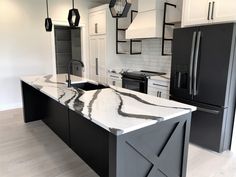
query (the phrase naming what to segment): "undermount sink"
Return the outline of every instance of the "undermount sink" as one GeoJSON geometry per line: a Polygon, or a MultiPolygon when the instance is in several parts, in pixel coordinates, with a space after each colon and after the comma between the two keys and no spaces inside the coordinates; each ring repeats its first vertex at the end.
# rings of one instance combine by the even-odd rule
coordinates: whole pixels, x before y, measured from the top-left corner
{"type": "Polygon", "coordinates": [[[80,89],[86,91],[97,90],[106,88],[110,88],[109,87],[101,84],[95,84],[88,82],[83,82],[85,83],[81,83],[71,84],[71,86],[75,89],[80,89]]]}

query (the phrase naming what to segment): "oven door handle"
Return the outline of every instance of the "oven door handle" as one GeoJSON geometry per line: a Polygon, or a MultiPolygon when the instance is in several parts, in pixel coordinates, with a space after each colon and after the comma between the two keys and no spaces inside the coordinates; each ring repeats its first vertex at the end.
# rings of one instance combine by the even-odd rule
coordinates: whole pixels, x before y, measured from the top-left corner
{"type": "Polygon", "coordinates": [[[142,83],[146,83],[146,81],[140,80],[131,79],[127,78],[122,78],[123,81],[129,81],[142,83]]]}

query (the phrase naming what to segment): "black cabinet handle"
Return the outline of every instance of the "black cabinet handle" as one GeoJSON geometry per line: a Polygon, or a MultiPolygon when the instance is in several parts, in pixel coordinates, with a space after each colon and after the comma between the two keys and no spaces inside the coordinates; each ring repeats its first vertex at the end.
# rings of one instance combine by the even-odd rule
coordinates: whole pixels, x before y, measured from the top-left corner
{"type": "Polygon", "coordinates": [[[98,31],[98,24],[96,22],[95,27],[95,32],[97,35],[98,31]]]}
{"type": "Polygon", "coordinates": [[[96,58],[96,75],[98,75],[98,58],[96,58]]]}
{"type": "Polygon", "coordinates": [[[210,20],[210,14],[211,6],[211,2],[209,2],[208,11],[208,15],[207,19],[210,20]]]}
{"type": "Polygon", "coordinates": [[[211,18],[213,21],[214,17],[214,13],[215,5],[215,1],[213,1],[212,6],[212,11],[211,18]]]}
{"type": "Polygon", "coordinates": [[[194,74],[193,78],[194,76],[194,80],[193,87],[194,87],[193,89],[193,93],[195,97],[197,94],[197,75],[198,65],[199,53],[200,47],[201,35],[201,31],[198,32],[198,33],[196,48],[195,56],[194,69],[194,74]]]}
{"type": "Polygon", "coordinates": [[[191,53],[190,63],[189,74],[189,94],[192,95],[192,84],[193,66],[194,56],[196,41],[197,32],[195,31],[193,34],[192,44],[191,53]]]}

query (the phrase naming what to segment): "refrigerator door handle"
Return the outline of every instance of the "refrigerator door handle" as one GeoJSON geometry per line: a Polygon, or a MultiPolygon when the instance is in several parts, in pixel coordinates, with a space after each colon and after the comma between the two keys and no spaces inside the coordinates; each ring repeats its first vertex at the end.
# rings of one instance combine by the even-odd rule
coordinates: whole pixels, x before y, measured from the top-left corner
{"type": "Polygon", "coordinates": [[[208,15],[207,19],[210,20],[210,14],[211,6],[211,2],[209,2],[208,11],[208,15]]]}
{"type": "Polygon", "coordinates": [[[217,115],[218,113],[219,115],[220,111],[216,110],[209,109],[198,107],[197,106],[197,110],[203,112],[217,115]]]}
{"type": "Polygon", "coordinates": [[[194,30],[192,42],[191,54],[190,61],[189,76],[189,94],[192,95],[192,89],[193,91],[192,86],[192,84],[193,80],[192,82],[193,76],[193,68],[194,54],[196,42],[196,38],[197,32],[195,31],[194,30]]]}
{"type": "Polygon", "coordinates": [[[215,5],[215,1],[213,1],[212,6],[212,8],[211,19],[214,20],[214,15],[215,5]]]}
{"type": "Polygon", "coordinates": [[[193,85],[194,89],[193,87],[193,95],[196,96],[197,94],[197,73],[198,67],[199,51],[200,47],[201,35],[202,34],[200,30],[198,33],[196,45],[195,59],[194,64],[194,74],[193,79],[194,77],[193,81],[194,79],[193,83],[194,81],[193,85]]]}

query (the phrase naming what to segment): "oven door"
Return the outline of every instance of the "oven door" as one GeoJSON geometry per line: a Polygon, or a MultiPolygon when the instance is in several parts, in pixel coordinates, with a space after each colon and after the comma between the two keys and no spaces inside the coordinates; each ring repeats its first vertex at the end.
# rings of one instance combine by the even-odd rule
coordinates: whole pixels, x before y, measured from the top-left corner
{"type": "Polygon", "coordinates": [[[122,87],[127,89],[143,93],[147,93],[147,80],[142,80],[129,78],[123,77],[122,80],[122,87]]]}

